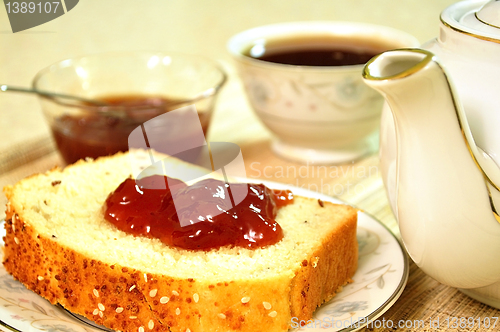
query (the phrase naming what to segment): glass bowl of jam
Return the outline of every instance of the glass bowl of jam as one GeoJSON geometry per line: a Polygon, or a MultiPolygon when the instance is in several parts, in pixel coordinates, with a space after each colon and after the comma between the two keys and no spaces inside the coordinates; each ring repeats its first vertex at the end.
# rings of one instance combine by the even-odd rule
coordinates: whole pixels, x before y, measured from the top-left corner
{"type": "MultiPolygon", "coordinates": [[[[94,158],[129,150],[129,135],[133,130],[142,126],[146,122],[163,114],[194,104],[204,135],[206,135],[218,93],[226,80],[226,75],[216,62],[200,56],[181,54],[146,52],[123,52],[98,54],[63,60],[40,71],[34,79],[32,84],[35,89],[76,96],[98,102],[76,102],[68,99],[40,97],[42,109],[47,119],[59,152],[67,164],[89,157],[94,158]]],[[[170,117],[173,122],[164,127],[162,135],[166,143],[189,139],[183,128],[182,118],[170,117]]]]}

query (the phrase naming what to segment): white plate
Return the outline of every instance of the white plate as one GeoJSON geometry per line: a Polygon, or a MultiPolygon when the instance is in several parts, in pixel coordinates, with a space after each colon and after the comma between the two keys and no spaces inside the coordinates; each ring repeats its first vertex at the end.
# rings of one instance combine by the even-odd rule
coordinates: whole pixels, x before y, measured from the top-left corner
{"type": "MultiPolygon", "coordinates": [[[[312,320],[305,322],[292,317],[292,327],[297,327],[296,331],[318,332],[323,331],[352,331],[362,328],[368,323],[373,321],[390,308],[400,296],[408,280],[409,261],[400,243],[391,232],[378,221],[365,213],[359,211],[358,218],[358,230],[357,235],[359,246],[359,263],[357,272],[353,277],[354,282],[344,287],[342,291],[330,301],[322,306],[316,311],[312,320]]],[[[101,328],[79,319],[58,306],[54,306],[16,281],[0,265],[0,330],[7,331],[22,331],[36,332],[40,331],[61,332],[101,331],[101,328]]],[[[270,188],[285,188],[292,189],[294,194],[316,198],[337,203],[341,202],[331,197],[298,188],[284,186],[280,184],[265,182],[270,188]]],[[[0,250],[0,257],[3,261],[3,254],[0,250]]]]}

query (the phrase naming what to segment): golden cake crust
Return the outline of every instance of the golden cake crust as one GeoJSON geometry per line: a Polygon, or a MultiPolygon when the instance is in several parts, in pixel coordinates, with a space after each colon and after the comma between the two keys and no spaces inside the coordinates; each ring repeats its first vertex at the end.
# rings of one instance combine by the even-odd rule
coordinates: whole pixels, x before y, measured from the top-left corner
{"type": "Polygon", "coordinates": [[[173,331],[178,332],[245,331],[285,331],[290,327],[291,319],[308,320],[318,306],[332,298],[352,277],[357,267],[356,210],[351,207],[324,202],[321,207],[315,199],[297,198],[303,206],[315,209],[314,218],[327,218],[333,211],[341,209],[346,216],[341,224],[328,234],[322,234],[317,245],[290,275],[284,274],[269,276],[264,280],[252,278],[220,281],[214,281],[209,278],[177,278],[164,274],[148,273],[129,266],[105,263],[101,257],[88,257],[72,248],[60,244],[56,235],[51,236],[40,234],[24,216],[24,211],[15,201],[14,187],[9,186],[3,189],[9,201],[6,216],[4,246],[4,265],[7,271],[29,288],[54,304],[58,303],[67,309],[113,329],[123,331],[173,331]]]}

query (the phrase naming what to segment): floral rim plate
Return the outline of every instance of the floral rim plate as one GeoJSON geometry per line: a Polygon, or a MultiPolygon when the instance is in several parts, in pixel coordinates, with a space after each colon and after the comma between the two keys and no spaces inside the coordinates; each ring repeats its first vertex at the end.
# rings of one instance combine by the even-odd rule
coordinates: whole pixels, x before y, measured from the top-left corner
{"type": "MultiPolygon", "coordinates": [[[[401,244],[391,232],[377,220],[363,212],[359,212],[357,237],[359,245],[359,263],[357,272],[353,277],[354,282],[348,285],[330,301],[319,308],[315,313],[313,319],[306,321],[300,321],[296,318],[292,318],[291,325],[294,331],[300,332],[339,331],[345,332],[358,330],[376,319],[391,307],[401,295],[407,282],[409,269],[409,261],[401,244]]],[[[60,332],[86,332],[108,330],[104,328],[93,324],[85,319],[72,314],[57,306],[52,305],[40,296],[26,289],[22,284],[17,281],[0,266],[0,330],[7,331],[25,331],[35,332],[39,331],[60,332]]],[[[339,203],[343,203],[334,198],[299,188],[285,186],[274,183],[266,183],[273,188],[288,188],[293,190],[295,194],[339,203]]],[[[2,225],[0,234],[3,238],[4,231],[2,225]]],[[[0,250],[0,259],[3,259],[3,254],[0,250]]]]}

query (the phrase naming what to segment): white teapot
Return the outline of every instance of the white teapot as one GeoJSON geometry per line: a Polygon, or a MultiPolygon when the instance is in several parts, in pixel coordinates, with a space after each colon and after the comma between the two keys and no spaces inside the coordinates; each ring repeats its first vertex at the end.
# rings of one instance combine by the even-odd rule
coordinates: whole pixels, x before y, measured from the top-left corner
{"type": "Polygon", "coordinates": [[[394,50],[380,54],[368,62],[364,69],[363,76],[366,83],[386,97],[386,106],[382,116],[380,153],[382,174],[392,208],[397,218],[403,241],[410,256],[423,271],[440,282],[458,288],[469,296],[500,309],[500,78],[500,1],[485,1],[469,0],[454,4],[442,12],[439,37],[417,49],[394,50]]]}

